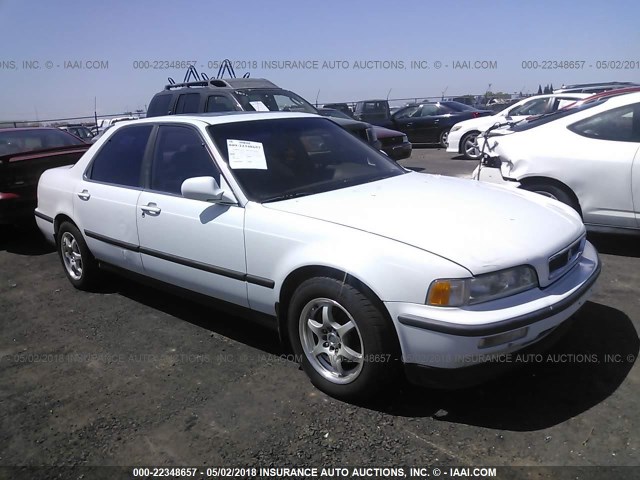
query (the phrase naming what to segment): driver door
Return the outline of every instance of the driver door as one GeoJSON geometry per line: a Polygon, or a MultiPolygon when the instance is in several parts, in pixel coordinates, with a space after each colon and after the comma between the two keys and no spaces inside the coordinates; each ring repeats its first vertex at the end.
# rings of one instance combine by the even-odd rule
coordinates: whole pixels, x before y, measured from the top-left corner
{"type": "Polygon", "coordinates": [[[244,232],[244,207],[184,198],[181,193],[182,182],[188,178],[206,176],[214,177],[220,185],[221,176],[197,129],[183,125],[161,125],[158,130],[150,164],[146,173],[146,187],[137,200],[137,222],[141,256],[145,273],[156,279],[229,302],[248,307],[247,295],[244,232]]]}

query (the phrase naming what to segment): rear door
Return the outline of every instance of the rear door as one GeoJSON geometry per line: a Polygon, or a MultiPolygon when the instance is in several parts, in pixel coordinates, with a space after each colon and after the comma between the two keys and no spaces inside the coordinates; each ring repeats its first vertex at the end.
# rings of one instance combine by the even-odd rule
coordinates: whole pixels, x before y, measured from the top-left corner
{"type": "Polygon", "coordinates": [[[206,176],[214,177],[220,185],[221,175],[198,130],[186,125],[160,125],[158,130],[146,178],[146,190],[139,195],[136,215],[142,260],[147,275],[167,283],[243,306],[247,306],[246,266],[244,246],[244,208],[237,205],[228,205],[184,198],[181,193],[182,182],[188,178],[206,176]]]}
{"type": "Polygon", "coordinates": [[[136,219],[137,200],[141,192],[141,180],[142,164],[154,125],[144,124],[124,127],[116,132],[100,149],[88,167],[83,178],[77,185],[73,200],[75,221],[85,236],[88,246],[95,257],[106,262],[142,274],[136,219]]]}

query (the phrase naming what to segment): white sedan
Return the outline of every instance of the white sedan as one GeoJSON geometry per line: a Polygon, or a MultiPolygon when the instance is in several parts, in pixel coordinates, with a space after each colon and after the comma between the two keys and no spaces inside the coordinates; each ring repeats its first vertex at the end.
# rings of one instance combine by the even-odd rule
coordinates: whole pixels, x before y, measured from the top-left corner
{"type": "MultiPolygon", "coordinates": [[[[500,168],[481,167],[479,179],[536,192],[563,202],[580,212],[587,227],[595,231],[640,233],[640,93],[622,94],[611,92],[569,110],[519,124],[510,129],[500,131],[500,135],[488,138],[487,154],[499,160],[493,163],[500,168]]],[[[473,176],[478,176],[478,168],[473,176]]]]}
{"type": "Polygon", "coordinates": [[[565,94],[552,94],[540,95],[526,98],[508,107],[492,116],[474,118],[457,123],[451,129],[447,140],[448,144],[446,151],[450,153],[461,154],[466,158],[477,160],[481,156],[477,141],[478,134],[483,132],[496,123],[515,122],[534,115],[539,115],[555,111],[581,99],[587,98],[590,94],[576,93],[567,93],[565,94]]]}
{"type": "Polygon", "coordinates": [[[365,397],[389,386],[403,369],[415,383],[459,379],[480,380],[479,367],[492,374],[496,367],[486,361],[560,335],[571,316],[585,303],[600,270],[597,252],[585,238],[585,228],[574,210],[558,202],[527,192],[518,192],[466,180],[419,174],[404,169],[324,117],[294,113],[241,113],[149,118],[115,126],[100,139],[74,167],[49,170],[40,178],[36,222],[46,237],[56,244],[66,276],[75,287],[89,290],[99,278],[100,268],[114,268],[180,292],[195,292],[205,298],[212,297],[272,323],[298,357],[315,386],[339,398],[365,397]]]}

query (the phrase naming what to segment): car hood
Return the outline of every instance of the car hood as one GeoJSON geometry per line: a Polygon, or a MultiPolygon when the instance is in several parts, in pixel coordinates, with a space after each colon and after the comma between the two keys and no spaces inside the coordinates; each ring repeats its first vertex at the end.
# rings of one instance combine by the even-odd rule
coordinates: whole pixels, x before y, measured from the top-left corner
{"type": "Polygon", "coordinates": [[[357,186],[264,205],[268,208],[342,225],[398,241],[446,258],[463,266],[476,275],[515,265],[544,263],[549,256],[565,247],[584,233],[584,227],[578,214],[568,207],[558,202],[536,194],[470,180],[415,173],[402,175],[357,186]]]}
{"type": "Polygon", "coordinates": [[[378,126],[374,126],[373,128],[376,134],[377,138],[387,138],[403,136],[405,135],[405,133],[378,126]]]}
{"type": "Polygon", "coordinates": [[[505,117],[498,115],[493,115],[489,116],[485,116],[481,117],[473,118],[459,122],[456,124],[466,129],[476,129],[482,131],[487,129],[496,123],[505,121],[505,117]]]}

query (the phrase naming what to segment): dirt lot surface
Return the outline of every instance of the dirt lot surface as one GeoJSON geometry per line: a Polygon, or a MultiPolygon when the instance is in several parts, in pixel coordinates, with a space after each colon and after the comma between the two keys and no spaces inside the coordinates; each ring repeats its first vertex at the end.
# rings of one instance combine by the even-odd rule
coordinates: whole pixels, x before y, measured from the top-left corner
{"type": "MultiPolygon", "coordinates": [[[[603,271],[590,302],[580,311],[569,333],[543,359],[536,358],[513,373],[476,388],[451,392],[413,388],[402,384],[386,398],[374,399],[364,405],[345,404],[316,391],[295,362],[288,361],[275,333],[244,320],[113,276],[99,293],[77,292],[65,278],[58,257],[35,230],[2,229],[0,242],[0,465],[62,465],[325,466],[528,465],[621,466],[640,465],[640,369],[637,364],[640,322],[640,243],[637,238],[614,236],[589,236],[601,254],[603,271]]],[[[420,171],[464,175],[473,170],[474,162],[454,160],[438,149],[419,149],[404,164],[420,171]]]]}

